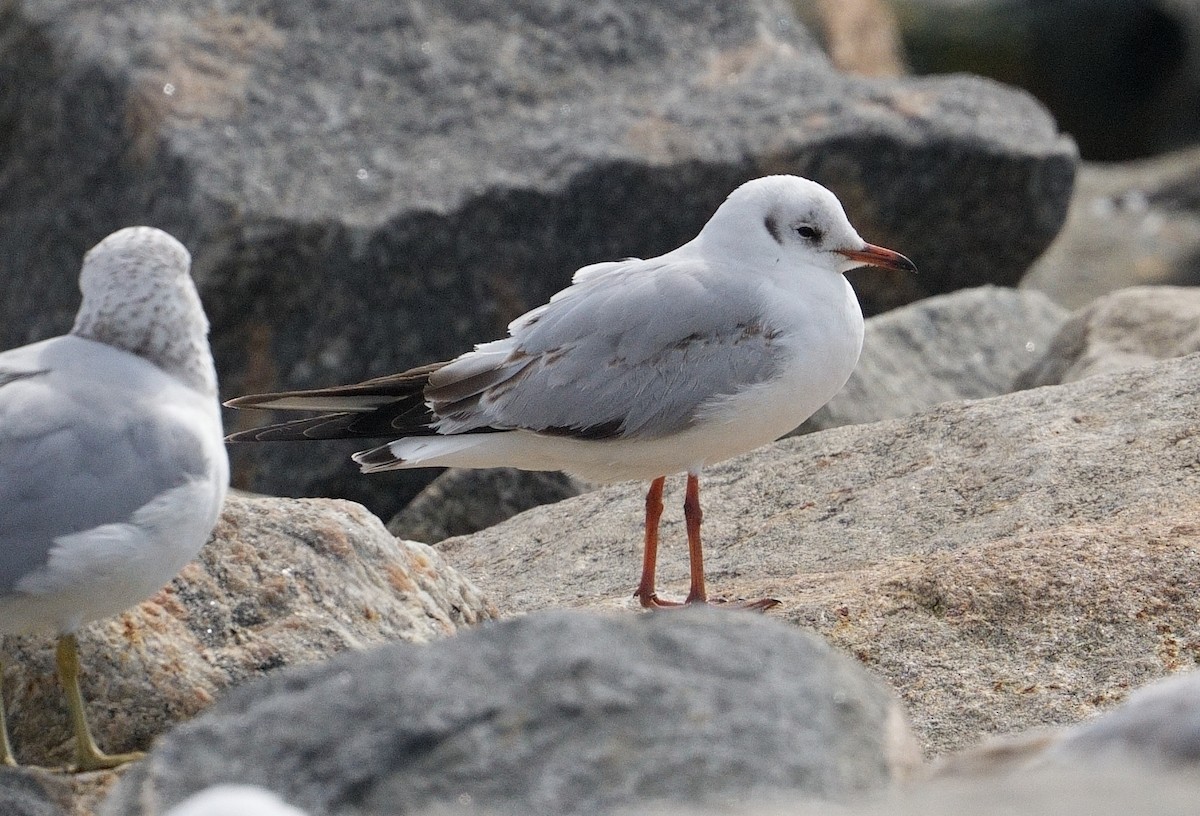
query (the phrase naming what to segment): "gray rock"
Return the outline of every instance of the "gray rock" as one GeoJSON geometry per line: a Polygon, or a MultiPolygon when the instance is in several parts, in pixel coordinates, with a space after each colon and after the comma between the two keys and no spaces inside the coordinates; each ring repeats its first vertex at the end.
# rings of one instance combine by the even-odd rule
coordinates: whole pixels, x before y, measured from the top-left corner
{"type": "Polygon", "coordinates": [[[1145,285],[1200,285],[1200,149],[1195,148],[1149,160],[1122,164],[1083,164],[1066,223],[1058,238],[1022,279],[1021,287],[1040,290],[1068,308],[1078,309],[1103,295],[1125,287],[1145,285]]]}
{"type": "MultiPolygon", "coordinates": [[[[422,642],[442,637],[495,614],[487,600],[427,545],[396,540],[363,507],[344,501],[232,497],[201,556],[157,595],[115,619],[95,622],[81,630],[82,684],[92,728],[99,743],[117,752],[143,748],[173,724],[193,717],[231,687],[282,667],[319,661],[335,653],[397,639],[422,642]]],[[[0,646],[12,658],[5,665],[10,730],[18,759],[26,763],[61,764],[72,756],[68,717],[54,671],[53,637],[5,637],[0,646]]]]}
{"type": "Polygon", "coordinates": [[[1077,0],[1070,2],[991,0],[893,0],[910,64],[917,73],[973,72],[1025,88],[1046,103],[1062,127],[1077,139],[1084,157],[1109,161],[1151,155],[1194,143],[1200,134],[1200,8],[1194,0],[1077,0]]]}
{"type": "MultiPolygon", "coordinates": [[[[905,699],[926,750],[939,755],[976,742],[986,735],[1019,732],[1035,726],[1072,723],[1119,703],[1132,687],[1194,663],[1194,644],[1200,640],[1200,517],[1194,499],[1200,489],[1200,404],[1195,397],[1200,355],[981,401],[947,404],[915,416],[794,437],[706,471],[701,481],[709,588],[713,596],[780,599],[786,619],[815,629],[889,680],[905,699]]],[[[515,612],[551,606],[632,607],[641,551],[644,484],[609,487],[527,512],[487,530],[438,545],[448,561],[474,577],[503,610],[515,612]]],[[[660,592],[679,597],[688,585],[679,479],[669,481],[659,560],[660,592]]]]}
{"type": "MultiPolygon", "coordinates": [[[[972,77],[872,80],[839,76],[782,0],[565,3],[549,0],[383,4],[292,2],[265,13],[252,3],[26,1],[8,5],[3,46],[5,167],[0,187],[0,345],[10,346],[61,331],[74,309],[77,257],[99,236],[127,223],[153,223],[179,236],[194,254],[194,271],[210,318],[224,395],[352,381],[453,355],[501,333],[507,321],[562,287],[583,263],[667,251],[693,235],[727,193],[748,177],[779,171],[808,175],[834,188],[865,236],[907,252],[923,270],[919,280],[859,279],[870,310],[969,285],[1015,282],[1056,233],[1064,218],[1076,161],[1075,149],[1040,105],[1023,93],[972,77]]],[[[363,480],[346,458],[352,445],[241,446],[234,452],[235,484],[262,492],[339,495],[365,502],[386,519],[431,478],[414,473],[363,480]]],[[[251,420],[229,416],[231,430],[251,420]]]]}
{"type": "Polygon", "coordinates": [[[47,780],[45,772],[29,769],[17,769],[0,767],[0,814],[7,816],[67,816],[67,812],[62,803],[64,783],[54,779],[47,780]]]}
{"type": "Polygon", "coordinates": [[[1112,765],[1125,766],[1137,762],[1164,767],[1200,771],[1200,671],[1192,671],[1161,681],[1135,692],[1126,703],[1116,710],[1069,731],[1043,754],[1044,761],[1102,768],[1112,765]]]}
{"type": "Polygon", "coordinates": [[[839,799],[887,785],[916,761],[907,727],[892,695],[852,661],[831,649],[819,639],[757,615],[693,610],[676,614],[615,617],[564,612],[532,615],[480,628],[426,647],[394,645],[277,675],[234,692],[205,715],[171,733],[120,783],[102,812],[107,816],[149,816],[216,782],[241,782],[266,786],[317,816],[336,813],[391,814],[431,807],[477,807],[486,812],[596,814],[656,800],[695,805],[729,805],[772,795],[839,799]]]}
{"type": "Polygon", "coordinates": [[[1053,340],[1044,356],[1018,379],[1017,386],[1023,388],[1071,382],[1098,374],[1108,373],[1200,351],[1200,290],[1180,287],[1136,287],[1118,291],[1103,297],[1073,314],[1053,340]]]}
{"type": "Polygon", "coordinates": [[[991,287],[982,287],[931,298],[867,319],[863,352],[854,373],[841,392],[798,429],[798,433],[909,415],[952,400],[990,397],[1012,392],[1021,375],[1046,353],[1047,347],[1068,317],[1068,312],[1039,293],[991,287]]]}
{"type": "Polygon", "coordinates": [[[566,474],[555,472],[534,472],[505,468],[478,470],[452,468],[446,470],[387,523],[388,530],[400,538],[433,544],[451,536],[464,535],[489,527],[532,507],[551,503],[580,494],[588,487],[582,482],[566,474]]]}
{"type": "MultiPolygon", "coordinates": [[[[1136,767],[1114,769],[1102,772],[1067,769],[1041,770],[981,779],[941,779],[915,786],[912,790],[876,804],[848,808],[838,816],[1012,816],[1190,816],[1196,812],[1200,786],[1195,779],[1136,767]]],[[[815,809],[802,809],[796,816],[818,816],[822,812],[815,809]]]]}

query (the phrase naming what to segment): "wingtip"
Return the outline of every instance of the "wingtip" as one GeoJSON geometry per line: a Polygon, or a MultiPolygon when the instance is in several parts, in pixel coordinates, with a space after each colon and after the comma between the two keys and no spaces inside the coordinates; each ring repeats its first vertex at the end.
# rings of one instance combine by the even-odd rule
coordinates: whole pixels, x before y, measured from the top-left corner
{"type": "Polygon", "coordinates": [[[229,399],[222,402],[222,406],[227,408],[238,409],[255,407],[255,403],[256,395],[248,395],[229,399]]]}
{"type": "Polygon", "coordinates": [[[352,460],[359,464],[362,473],[366,474],[395,469],[403,466],[405,460],[396,457],[391,450],[391,443],[352,454],[352,460]]]}

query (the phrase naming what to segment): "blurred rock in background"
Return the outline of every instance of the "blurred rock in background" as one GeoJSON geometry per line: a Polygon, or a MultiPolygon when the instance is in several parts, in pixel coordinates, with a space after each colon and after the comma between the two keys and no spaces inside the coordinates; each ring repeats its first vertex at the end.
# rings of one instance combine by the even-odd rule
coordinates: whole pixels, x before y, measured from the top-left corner
{"type": "Polygon", "coordinates": [[[1039,290],[1069,308],[1080,308],[1101,296],[1125,287],[1148,285],[1195,285],[1200,283],[1200,147],[1148,159],[1117,164],[1086,163],[1081,168],[1066,225],[1051,247],[1036,261],[1020,283],[1022,287],[1039,290]]]}
{"type": "Polygon", "coordinates": [[[1121,160],[1145,156],[1195,143],[1200,135],[1200,5],[1192,0],[892,0],[910,67],[917,74],[967,72],[981,74],[1030,91],[1049,107],[1061,127],[1075,138],[1086,160],[1121,160]]]}

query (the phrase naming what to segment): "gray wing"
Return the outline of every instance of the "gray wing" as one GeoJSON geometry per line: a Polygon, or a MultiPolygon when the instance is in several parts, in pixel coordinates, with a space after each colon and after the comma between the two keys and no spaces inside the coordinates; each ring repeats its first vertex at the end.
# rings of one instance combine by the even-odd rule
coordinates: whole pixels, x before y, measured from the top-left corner
{"type": "MultiPolygon", "coordinates": [[[[0,594],[10,592],[23,575],[43,565],[55,538],[104,524],[127,521],[133,512],[159,493],[208,471],[204,448],[195,433],[155,408],[154,394],[121,387],[127,355],[95,344],[97,348],[73,347],[70,370],[45,365],[45,358],[25,353],[31,346],[0,355],[0,594]]],[[[135,360],[135,380],[144,375],[145,363],[135,360]]],[[[75,338],[57,338],[50,344],[75,338]]]]}
{"type": "Polygon", "coordinates": [[[704,403],[774,377],[780,369],[782,352],[776,332],[762,322],[761,308],[751,288],[733,285],[699,260],[661,262],[632,260],[584,277],[546,304],[512,323],[510,338],[483,345],[431,374],[425,395],[439,419],[437,428],[445,434],[488,428],[519,428],[591,438],[654,438],[690,427],[704,403]]]}

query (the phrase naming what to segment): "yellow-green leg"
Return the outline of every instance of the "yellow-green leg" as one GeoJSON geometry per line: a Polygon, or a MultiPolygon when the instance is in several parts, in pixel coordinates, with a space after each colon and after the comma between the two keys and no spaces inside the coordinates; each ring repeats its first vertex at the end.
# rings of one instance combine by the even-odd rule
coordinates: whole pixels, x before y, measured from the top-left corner
{"type": "Polygon", "coordinates": [[[3,665],[0,661],[0,764],[7,766],[15,767],[17,763],[14,756],[8,734],[2,690],[3,682],[3,665]]]}
{"type": "Polygon", "coordinates": [[[63,634],[58,639],[56,654],[58,671],[69,709],[76,742],[76,769],[82,771],[112,768],[140,759],[145,755],[139,751],[125,754],[106,754],[98,748],[87,724],[83,699],[79,683],[80,669],[77,642],[74,634],[63,634]]]}

